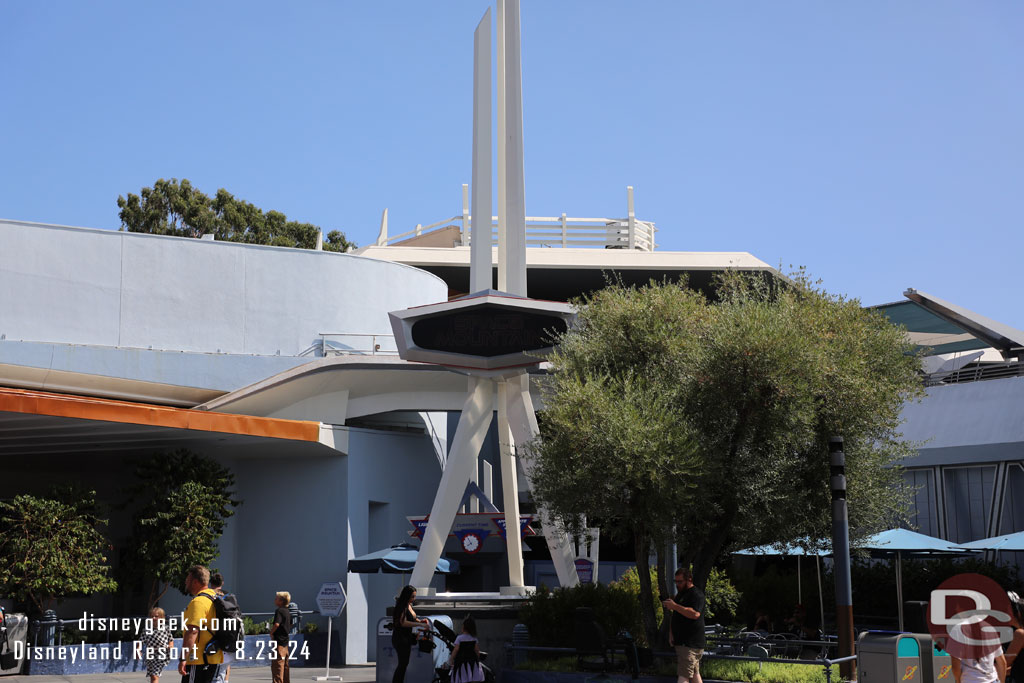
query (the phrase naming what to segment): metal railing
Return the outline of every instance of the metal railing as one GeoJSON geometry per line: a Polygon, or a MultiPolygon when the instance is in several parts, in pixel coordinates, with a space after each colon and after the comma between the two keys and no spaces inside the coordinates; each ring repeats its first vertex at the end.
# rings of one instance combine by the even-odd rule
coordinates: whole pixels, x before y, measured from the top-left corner
{"type": "MultiPolygon", "coordinates": [[[[589,218],[569,217],[564,213],[556,217],[526,216],[526,243],[528,247],[595,247],[652,251],[656,250],[655,235],[657,229],[653,222],[637,220],[633,210],[633,188],[628,187],[627,218],[589,218]]],[[[437,228],[456,227],[460,230],[456,246],[468,246],[470,242],[470,224],[472,217],[469,211],[468,186],[463,184],[463,210],[461,214],[426,225],[418,225],[412,230],[393,236],[388,234],[386,212],[383,216],[376,246],[386,246],[426,234],[437,228]]],[[[491,217],[493,243],[497,244],[497,216],[491,217]]]]}
{"type": "MultiPolygon", "coordinates": [[[[709,641],[709,649],[702,654],[702,659],[779,663],[809,666],[821,666],[824,670],[824,675],[827,682],[832,681],[832,669],[834,665],[856,660],[858,655],[834,658],[820,657],[813,659],[804,659],[774,656],[753,656],[745,654],[731,654],[730,650],[720,651],[710,648],[712,644],[709,641]]],[[[507,642],[504,644],[507,666],[513,666],[513,653],[517,652],[573,655],[577,654],[576,648],[515,645],[507,642]]],[[[802,643],[827,648],[836,647],[837,643],[829,641],[798,641],[802,643]]],[[[676,652],[652,651],[653,658],[670,659],[677,657],[676,652]]],[[[741,639],[716,639],[716,641],[727,640],[743,640],[741,639]]],[[[747,641],[747,644],[755,644],[755,641],[747,641]]],[[[714,679],[704,678],[709,683],[714,679]]]]}
{"type": "Polygon", "coordinates": [[[398,352],[394,335],[386,334],[352,333],[321,333],[319,345],[320,355],[325,356],[352,355],[374,355],[397,356],[398,352]]]}
{"type": "Polygon", "coordinates": [[[924,375],[924,386],[936,386],[948,384],[954,384],[1024,376],[1024,362],[1017,360],[996,363],[983,363],[949,372],[937,372],[924,375]]]}

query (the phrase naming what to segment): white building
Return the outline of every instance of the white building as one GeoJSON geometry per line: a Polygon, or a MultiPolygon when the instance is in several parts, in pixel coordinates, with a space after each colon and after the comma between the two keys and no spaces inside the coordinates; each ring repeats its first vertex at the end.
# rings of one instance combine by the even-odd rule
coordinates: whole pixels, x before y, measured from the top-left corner
{"type": "MultiPolygon", "coordinates": [[[[275,590],[289,589],[302,608],[311,608],[322,581],[345,581],[350,600],[339,629],[348,663],[373,658],[372,626],[392,601],[401,579],[393,575],[348,575],[347,559],[409,539],[408,516],[429,513],[447,451],[449,429],[465,399],[465,377],[439,367],[403,362],[395,353],[387,312],[446,300],[454,286],[424,269],[376,257],[408,255],[409,248],[372,247],[361,256],[0,220],[0,422],[0,471],[5,499],[23,492],[44,493],[55,483],[76,480],[96,489],[102,501],[118,502],[138,457],[185,447],[231,467],[242,503],[228,523],[216,564],[247,611],[270,610],[275,590]]],[[[531,295],[536,269],[544,269],[542,294],[553,295],[552,287],[571,294],[603,283],[601,272],[611,269],[643,278],[688,272],[696,282],[727,267],[774,272],[749,254],[656,253],[651,250],[529,249],[531,295]]],[[[501,542],[467,561],[461,587],[496,589],[502,583],[501,542]]],[[[77,618],[83,609],[115,615],[132,608],[121,591],[116,596],[65,602],[60,615],[77,618]]],[[[453,269],[468,269],[468,247],[412,250],[456,260],[453,269]]],[[[487,471],[497,448],[488,443],[477,480],[487,489],[501,486],[487,471]]],[[[129,536],[128,520],[115,514],[109,531],[116,548],[129,536]]],[[[171,589],[163,606],[178,609],[185,599],[171,589]]],[[[500,490],[487,490],[492,500],[501,501],[500,490]]]]}

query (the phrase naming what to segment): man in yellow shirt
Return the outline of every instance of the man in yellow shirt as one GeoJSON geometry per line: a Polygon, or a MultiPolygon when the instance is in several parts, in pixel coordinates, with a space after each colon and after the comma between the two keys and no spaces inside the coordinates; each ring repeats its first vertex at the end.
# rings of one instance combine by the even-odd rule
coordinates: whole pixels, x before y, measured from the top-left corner
{"type": "Polygon", "coordinates": [[[206,649],[213,636],[211,628],[215,622],[216,614],[214,603],[216,596],[215,590],[209,587],[210,572],[204,566],[195,565],[188,571],[185,581],[186,591],[193,596],[184,613],[185,619],[182,652],[178,670],[182,677],[182,683],[211,683],[214,678],[223,659],[223,652],[214,645],[207,654],[206,649]]]}

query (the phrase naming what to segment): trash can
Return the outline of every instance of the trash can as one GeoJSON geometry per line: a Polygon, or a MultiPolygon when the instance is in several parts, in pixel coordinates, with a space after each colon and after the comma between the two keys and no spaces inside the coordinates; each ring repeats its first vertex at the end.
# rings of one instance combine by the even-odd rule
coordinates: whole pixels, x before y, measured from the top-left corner
{"type": "MultiPolygon", "coordinates": [[[[0,676],[20,673],[24,663],[28,638],[29,622],[27,615],[20,613],[3,612],[4,621],[0,624],[0,628],[5,628],[6,646],[1,654],[13,655],[13,657],[4,657],[0,663],[0,676]]],[[[0,643],[5,639],[0,635],[0,643]]]]}
{"type": "Polygon", "coordinates": [[[955,680],[952,671],[951,656],[940,647],[929,634],[914,634],[920,645],[923,679],[924,683],[951,683],[955,680]]]}
{"type": "Polygon", "coordinates": [[[860,635],[857,644],[857,670],[859,683],[923,683],[921,644],[915,634],[885,631],[867,631],[860,635]]]}
{"type": "MultiPolygon", "coordinates": [[[[411,649],[410,661],[404,680],[417,682],[432,681],[435,674],[435,669],[446,663],[451,651],[446,644],[435,635],[433,639],[435,647],[431,653],[422,652],[414,643],[411,649]]],[[[376,683],[390,683],[397,665],[397,656],[391,642],[392,617],[383,617],[377,622],[376,667],[376,683]]],[[[454,622],[449,615],[427,616],[431,623],[441,622],[451,630],[454,622]]],[[[417,633],[422,629],[413,629],[417,633]]]]}

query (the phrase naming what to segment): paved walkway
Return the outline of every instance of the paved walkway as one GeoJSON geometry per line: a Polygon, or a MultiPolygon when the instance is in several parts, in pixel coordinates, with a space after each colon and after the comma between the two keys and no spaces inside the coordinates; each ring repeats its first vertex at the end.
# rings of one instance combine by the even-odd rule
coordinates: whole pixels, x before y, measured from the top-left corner
{"type": "MultiPolygon", "coordinates": [[[[81,674],[69,676],[0,676],[0,683],[56,683],[60,682],[81,683],[147,683],[148,679],[143,671],[122,673],[81,674]]],[[[374,664],[364,666],[349,666],[330,669],[331,676],[340,675],[345,683],[374,683],[376,674],[374,664]]],[[[268,682],[272,680],[270,666],[264,667],[249,667],[232,669],[230,677],[231,683],[247,683],[268,682]]],[[[297,683],[313,680],[314,676],[323,676],[325,672],[323,668],[304,667],[291,669],[291,680],[297,683]]],[[[180,676],[168,669],[161,677],[161,683],[178,683],[180,676]]]]}

